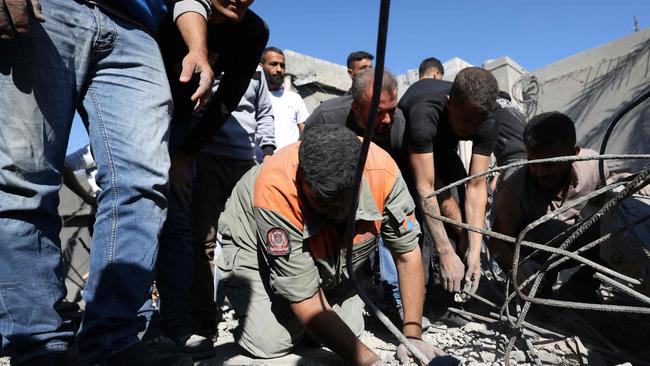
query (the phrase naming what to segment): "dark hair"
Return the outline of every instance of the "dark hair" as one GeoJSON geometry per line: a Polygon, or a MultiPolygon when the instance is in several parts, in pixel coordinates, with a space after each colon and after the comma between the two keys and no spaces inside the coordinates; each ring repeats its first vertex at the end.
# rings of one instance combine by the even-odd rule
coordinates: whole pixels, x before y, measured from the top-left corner
{"type": "Polygon", "coordinates": [[[334,201],[353,188],[357,165],[361,148],[361,143],[357,136],[347,127],[329,124],[324,124],[311,127],[304,132],[299,149],[299,168],[304,179],[320,202],[334,201]]]}
{"type": "Polygon", "coordinates": [[[498,94],[498,98],[505,99],[508,101],[512,101],[510,94],[504,91],[499,91],[498,94]]]}
{"type": "Polygon", "coordinates": [[[347,60],[347,66],[348,68],[352,68],[352,63],[366,59],[372,60],[374,59],[373,55],[365,51],[357,51],[349,54],[347,60]]]}
{"type": "Polygon", "coordinates": [[[576,146],[576,132],[574,123],[571,118],[560,112],[555,111],[539,114],[532,118],[525,127],[524,132],[524,142],[527,148],[535,149],[553,146],[562,146],[568,148],[572,148],[576,146]]]}
{"type": "Polygon", "coordinates": [[[433,68],[438,69],[441,75],[444,75],[444,67],[438,58],[432,57],[424,59],[420,64],[419,69],[419,76],[422,77],[428,70],[433,68]]]}
{"type": "MultiPolygon", "coordinates": [[[[353,80],[351,90],[354,100],[360,101],[368,87],[373,87],[375,72],[373,68],[369,68],[361,71],[353,80]]],[[[390,91],[397,90],[397,82],[394,76],[390,71],[384,70],[382,81],[382,91],[390,91]]]]}
{"type": "Polygon", "coordinates": [[[494,110],[496,105],[496,100],[498,92],[498,85],[496,79],[491,73],[484,69],[476,67],[469,67],[460,71],[456,76],[449,94],[450,98],[457,102],[462,104],[468,102],[475,107],[478,113],[486,116],[494,110]]]}
{"type": "Polygon", "coordinates": [[[268,47],[264,49],[261,58],[262,62],[264,62],[265,57],[268,52],[273,52],[281,55],[284,56],[284,53],[279,48],[275,47],[268,47]]]}

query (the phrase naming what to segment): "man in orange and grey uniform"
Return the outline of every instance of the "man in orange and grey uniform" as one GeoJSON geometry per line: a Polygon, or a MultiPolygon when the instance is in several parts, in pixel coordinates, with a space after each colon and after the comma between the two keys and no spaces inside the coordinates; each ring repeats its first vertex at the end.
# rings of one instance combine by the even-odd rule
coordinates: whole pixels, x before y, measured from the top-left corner
{"type": "MultiPolygon", "coordinates": [[[[217,260],[218,273],[226,295],[240,318],[237,343],[251,355],[262,358],[275,358],[289,353],[308,331],[320,342],[352,364],[369,365],[382,360],[358,339],[364,328],[362,304],[347,275],[344,238],[346,217],[351,207],[354,179],[361,143],[352,131],[341,126],[323,125],[314,127],[306,132],[302,141],[286,147],[260,165],[252,168],[237,184],[219,221],[219,232],[222,253],[217,260]]],[[[431,358],[445,353],[421,340],[421,323],[423,300],[423,268],[418,243],[420,229],[413,215],[414,203],[395,163],[385,151],[372,143],[368,154],[356,216],[356,232],[354,238],[353,265],[357,271],[376,248],[378,236],[392,252],[397,266],[404,308],[404,334],[431,358]]],[[[401,345],[402,356],[406,353],[405,346],[401,345]]]]}

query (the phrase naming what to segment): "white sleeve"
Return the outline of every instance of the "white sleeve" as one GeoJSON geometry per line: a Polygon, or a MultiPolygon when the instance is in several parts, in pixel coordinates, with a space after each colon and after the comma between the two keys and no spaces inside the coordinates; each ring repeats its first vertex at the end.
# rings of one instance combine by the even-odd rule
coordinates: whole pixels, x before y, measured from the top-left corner
{"type": "Polygon", "coordinates": [[[297,123],[304,123],[310,115],[303,100],[302,99],[299,94],[295,94],[296,99],[297,111],[297,123]]]}

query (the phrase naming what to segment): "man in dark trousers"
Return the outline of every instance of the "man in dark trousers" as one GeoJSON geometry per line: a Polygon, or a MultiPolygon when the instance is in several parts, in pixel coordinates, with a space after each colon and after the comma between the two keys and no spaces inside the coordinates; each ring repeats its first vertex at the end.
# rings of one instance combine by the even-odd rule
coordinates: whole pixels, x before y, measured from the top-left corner
{"type": "MultiPolygon", "coordinates": [[[[160,33],[158,38],[170,83],[174,105],[170,141],[171,166],[170,175],[169,213],[161,235],[161,245],[158,263],[158,288],[161,298],[161,329],[177,346],[197,359],[213,354],[212,339],[216,334],[217,309],[212,300],[210,261],[202,246],[204,241],[192,240],[193,232],[200,228],[195,224],[206,221],[200,210],[205,206],[202,198],[192,199],[192,195],[210,173],[200,166],[193,172],[194,159],[204,147],[212,141],[219,130],[230,118],[232,112],[236,110],[250,85],[261,55],[268,39],[268,28],[264,21],[248,8],[253,0],[231,2],[213,0],[208,24],[206,44],[211,68],[219,78],[219,86],[205,109],[192,99],[193,89],[179,82],[179,70],[186,61],[183,57],[184,44],[180,33],[168,24],[160,33]],[[194,294],[212,304],[206,316],[198,313],[204,306],[193,306],[197,322],[193,324],[192,313],[194,294]],[[208,288],[192,288],[193,278],[209,278],[208,288]],[[196,183],[193,178],[196,173],[196,183]]],[[[214,206],[212,211],[217,212],[218,208],[214,206]]],[[[258,73],[257,82],[262,74],[258,73]]]]}

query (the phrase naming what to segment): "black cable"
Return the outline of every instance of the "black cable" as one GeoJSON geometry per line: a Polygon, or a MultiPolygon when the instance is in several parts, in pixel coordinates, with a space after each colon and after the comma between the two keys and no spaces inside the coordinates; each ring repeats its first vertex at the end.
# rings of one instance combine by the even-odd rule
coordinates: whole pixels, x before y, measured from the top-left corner
{"type": "Polygon", "coordinates": [[[425,355],[406,338],[378,308],[370,299],[363,290],[354,273],[352,258],[353,246],[353,241],[355,230],[356,214],[364,169],[373,132],[374,121],[376,117],[382,88],[389,15],[390,4],[390,0],[381,0],[377,44],[375,71],[372,97],[361,150],[358,164],[355,176],[355,184],[353,190],[354,201],[348,217],[346,234],[344,238],[344,243],[346,243],[346,264],[349,277],[353,283],[360,297],[368,307],[371,313],[377,317],[399,341],[407,347],[411,352],[421,363],[426,365],[429,361],[425,355]]]}
{"type": "MultiPolygon", "coordinates": [[[[615,127],[624,116],[633,109],[644,101],[650,97],[650,89],[627,105],[621,110],[617,114],[612,120],[609,124],[608,128],[604,136],[601,146],[600,151],[600,155],[604,155],[607,145],[609,139],[612,132],[615,127]]],[[[605,162],[601,160],[599,163],[600,183],[600,187],[601,186],[605,185],[606,179],[604,171],[604,166],[605,162]]]]}

